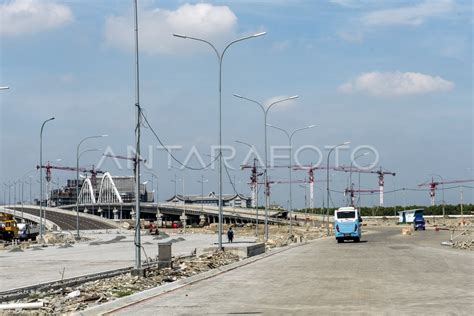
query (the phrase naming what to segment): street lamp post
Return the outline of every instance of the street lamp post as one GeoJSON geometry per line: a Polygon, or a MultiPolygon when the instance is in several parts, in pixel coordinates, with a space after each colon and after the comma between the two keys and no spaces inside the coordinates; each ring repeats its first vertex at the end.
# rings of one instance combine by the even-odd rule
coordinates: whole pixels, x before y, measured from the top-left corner
{"type": "MultiPolygon", "coordinates": [[[[255,196],[255,205],[256,219],[255,224],[256,222],[256,227],[255,236],[258,237],[258,192],[259,194],[258,185],[258,173],[256,173],[255,178],[255,182],[254,187],[251,188],[253,192],[251,192],[252,196],[255,196]]],[[[247,146],[255,153],[256,153],[255,147],[252,145],[248,143],[242,141],[236,140],[236,142],[247,146]]],[[[257,159],[255,156],[254,161],[254,163],[257,159]]]]}
{"type": "Polygon", "coordinates": [[[109,135],[96,135],[92,136],[89,136],[84,138],[78,143],[76,153],[76,221],[77,239],[81,238],[80,237],[79,216],[79,160],[80,154],[79,156],[80,147],[82,143],[89,139],[106,137],[109,135]]]}
{"type": "Polygon", "coordinates": [[[293,130],[291,133],[284,129],[270,124],[267,124],[267,126],[274,128],[281,131],[288,137],[289,155],[289,167],[288,165],[289,173],[289,212],[290,222],[289,220],[290,228],[290,235],[292,235],[292,209],[293,211],[292,204],[292,141],[293,137],[297,132],[312,128],[316,126],[315,124],[293,130]]]}
{"type": "MultiPolygon", "coordinates": [[[[152,190],[154,190],[154,180],[156,177],[156,202],[158,206],[158,200],[159,194],[158,189],[159,191],[159,182],[158,184],[159,177],[154,173],[149,171],[145,171],[145,173],[150,174],[152,178],[151,180],[152,186],[152,190]]],[[[154,198],[155,200],[155,195],[154,198]]]]}
{"type": "Polygon", "coordinates": [[[42,156],[42,136],[44,127],[46,123],[55,119],[53,116],[52,118],[45,120],[42,124],[40,131],[40,177],[40,227],[40,239],[44,238],[43,237],[43,208],[42,204],[43,196],[43,174],[42,169],[43,171],[42,165],[43,167],[42,156]]]}
{"type": "Polygon", "coordinates": [[[149,171],[145,171],[145,173],[147,173],[151,175],[152,177],[152,190],[155,190],[153,189],[154,185],[154,178],[156,178],[156,208],[157,214],[156,212],[157,220],[158,221],[159,221],[161,217],[160,218],[159,205],[159,177],[153,172],[149,171]]]}
{"type": "Polygon", "coordinates": [[[264,114],[264,136],[265,158],[264,176],[265,194],[265,219],[264,223],[265,237],[265,241],[269,240],[268,239],[268,213],[269,197],[268,178],[267,167],[268,169],[267,148],[267,116],[270,109],[276,104],[286,101],[298,98],[297,95],[275,101],[269,104],[266,108],[259,102],[245,97],[237,94],[234,94],[235,97],[243,99],[254,103],[258,105],[262,110],[264,114]]]}
{"type": "Polygon", "coordinates": [[[327,187],[327,199],[326,212],[327,222],[326,220],[327,235],[329,235],[329,202],[330,198],[329,193],[330,195],[329,180],[329,162],[330,156],[333,150],[338,147],[350,144],[349,140],[348,142],[347,140],[346,142],[333,146],[330,150],[327,157],[327,167],[326,165],[327,173],[327,177],[326,181],[327,187]]]}
{"type": "Polygon", "coordinates": [[[204,213],[204,208],[203,210],[204,202],[204,183],[209,181],[207,180],[209,179],[204,179],[204,175],[201,175],[201,180],[196,181],[201,184],[201,211],[203,215],[204,213]]]}
{"type": "Polygon", "coordinates": [[[223,185],[222,180],[223,176],[222,169],[222,64],[225,53],[230,46],[238,42],[258,37],[266,34],[266,32],[262,32],[249,36],[248,36],[232,41],[225,46],[221,53],[220,53],[212,43],[206,40],[194,37],[178,34],[173,34],[173,36],[184,39],[188,39],[197,41],[202,42],[210,46],[216,54],[218,60],[219,70],[219,87],[218,85],[219,93],[219,108],[218,112],[219,120],[219,130],[218,134],[219,144],[219,175],[218,179],[219,187],[219,202],[218,200],[219,210],[218,245],[219,249],[222,249],[222,222],[223,218],[222,197],[222,193],[223,185]]]}

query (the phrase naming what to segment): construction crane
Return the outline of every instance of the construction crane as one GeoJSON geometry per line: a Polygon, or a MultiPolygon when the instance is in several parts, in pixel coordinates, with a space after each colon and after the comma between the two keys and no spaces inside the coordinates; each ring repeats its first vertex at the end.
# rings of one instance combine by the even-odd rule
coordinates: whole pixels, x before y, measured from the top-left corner
{"type": "Polygon", "coordinates": [[[49,201],[49,196],[48,192],[50,192],[50,185],[52,178],[51,169],[70,171],[89,172],[92,174],[93,181],[96,182],[96,175],[104,172],[100,170],[96,170],[93,165],[91,170],[83,167],[81,168],[72,167],[60,166],[51,165],[51,163],[49,162],[46,163],[48,164],[40,166],[38,165],[37,164],[36,169],[46,169],[46,176],[45,176],[47,183],[47,201],[49,201]]]}
{"type": "Polygon", "coordinates": [[[387,175],[391,175],[395,177],[396,173],[388,171],[384,171],[381,166],[380,168],[379,166],[379,170],[366,170],[353,167],[344,166],[340,166],[336,170],[347,172],[368,173],[376,174],[378,175],[379,193],[379,205],[383,207],[384,201],[384,176],[387,175]]]}
{"type": "Polygon", "coordinates": [[[104,172],[100,170],[95,169],[93,165],[91,170],[84,167],[80,167],[80,168],[73,167],[59,166],[51,165],[49,161],[47,164],[42,166],[37,165],[35,169],[39,169],[41,168],[46,169],[46,181],[49,182],[51,181],[52,177],[51,173],[51,169],[62,170],[70,171],[89,172],[94,177],[98,174],[103,174],[104,172]]]}
{"type": "MultiPolygon", "coordinates": [[[[314,208],[314,183],[317,182],[327,182],[325,181],[315,181],[314,174],[314,170],[321,169],[327,169],[327,167],[319,167],[312,165],[304,165],[302,166],[292,166],[294,171],[295,170],[304,170],[308,171],[308,182],[310,186],[310,196],[309,207],[310,209],[314,208]]],[[[338,169],[334,167],[329,167],[329,169],[336,170],[338,169]]]]}
{"type": "Polygon", "coordinates": [[[254,160],[253,165],[241,165],[241,169],[251,169],[250,183],[251,191],[251,204],[252,208],[256,207],[257,187],[257,177],[263,175],[263,172],[257,172],[257,168],[258,168],[256,164],[258,158],[254,158],[254,160]]]}
{"type": "Polygon", "coordinates": [[[362,193],[373,193],[380,192],[380,190],[378,189],[354,189],[352,183],[350,188],[346,188],[344,192],[344,196],[350,195],[350,202],[351,200],[350,206],[354,207],[355,205],[355,192],[362,193]]]}
{"type": "Polygon", "coordinates": [[[419,184],[418,187],[426,187],[426,186],[430,188],[431,205],[434,206],[435,204],[435,192],[437,188],[438,185],[443,184],[449,184],[460,183],[473,182],[474,180],[474,179],[459,180],[443,181],[434,181],[434,177],[432,177],[431,181],[429,181],[419,184]]]}
{"type": "MultiPolygon", "coordinates": [[[[250,181],[252,196],[252,204],[254,208],[254,197],[256,196],[256,192],[257,184],[265,184],[263,183],[257,183],[257,177],[263,175],[263,172],[259,173],[258,174],[257,169],[262,167],[256,165],[257,160],[255,157],[253,165],[241,165],[241,169],[251,169],[251,176],[250,181]]],[[[310,170],[309,182],[311,187],[310,191],[311,201],[314,201],[313,194],[313,189],[312,187],[314,183],[314,176],[312,175],[313,171],[310,170]]],[[[269,184],[274,183],[289,183],[290,181],[283,180],[281,181],[276,181],[268,182],[268,186],[265,189],[266,194],[270,197],[270,188],[269,184]]],[[[275,165],[270,168],[291,168],[296,169],[302,166],[296,165],[291,166],[285,165],[275,165]]],[[[293,181],[290,183],[306,183],[308,182],[304,180],[299,181],[293,181]]]]}
{"type": "MultiPolygon", "coordinates": [[[[291,180],[293,181],[285,180],[268,180],[266,184],[267,184],[267,187],[265,189],[265,193],[269,198],[270,200],[270,194],[271,184],[276,184],[295,183],[307,183],[307,181],[305,180],[291,180]]],[[[265,182],[259,182],[255,183],[258,184],[265,185],[265,182]]]]}

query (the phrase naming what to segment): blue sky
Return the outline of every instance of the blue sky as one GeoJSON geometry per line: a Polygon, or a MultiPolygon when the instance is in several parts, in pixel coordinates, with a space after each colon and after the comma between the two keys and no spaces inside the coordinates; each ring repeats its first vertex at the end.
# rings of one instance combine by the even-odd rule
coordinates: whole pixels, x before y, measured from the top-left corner
{"type": "MultiPolygon", "coordinates": [[[[273,107],[268,118],[270,123],[291,130],[312,124],[318,127],[297,134],[294,139],[294,148],[306,145],[316,146],[326,155],[325,146],[350,140],[352,149],[360,145],[370,145],[378,150],[381,166],[398,174],[386,179],[386,191],[398,187],[415,187],[435,173],[447,180],[474,178],[473,114],[472,5],[470,1],[375,1],[371,0],[295,1],[148,1],[139,1],[140,36],[141,104],[153,127],[167,145],[183,145],[183,150],[175,153],[182,161],[194,144],[204,156],[217,141],[217,66],[215,54],[201,43],[171,37],[173,32],[210,39],[220,48],[227,42],[245,35],[266,31],[268,35],[236,44],[229,49],[223,64],[223,142],[237,148],[236,168],[247,152],[245,147],[233,143],[237,139],[252,143],[263,153],[263,116],[257,106],[231,96],[236,93],[262,102],[296,94],[300,99],[273,107]]],[[[112,148],[116,154],[125,154],[134,140],[134,57],[131,44],[133,40],[133,1],[94,1],[90,0],[42,1],[0,1],[0,86],[10,86],[9,90],[0,90],[1,116],[1,182],[14,181],[35,167],[39,159],[38,134],[42,121],[54,115],[56,119],[45,128],[44,161],[62,159],[60,164],[75,166],[75,147],[82,137],[98,134],[110,134],[108,138],[90,141],[83,148],[112,148]]],[[[169,197],[174,191],[174,169],[168,170],[166,154],[153,150],[153,171],[160,176],[160,198],[169,197]]],[[[185,193],[200,193],[200,185],[197,181],[203,173],[208,180],[205,191],[217,191],[215,170],[201,171],[177,171],[179,177],[185,177],[185,193]]],[[[428,192],[387,194],[386,203],[429,203],[428,192]]],[[[279,184],[272,189],[272,200],[286,206],[288,186],[279,184]]],[[[248,194],[248,171],[231,170],[238,180],[238,190],[248,194]]],[[[342,191],[347,183],[347,174],[334,174],[331,187],[342,191]]],[[[145,151],[158,145],[148,129],[144,128],[142,143],[145,151]]],[[[269,130],[269,145],[287,145],[281,132],[269,130]]],[[[97,164],[101,157],[100,153],[86,153],[80,165],[97,164]]],[[[376,176],[363,174],[362,188],[376,188],[376,176]]],[[[131,174],[131,170],[118,170],[110,160],[100,166],[116,174],[131,174]]],[[[459,202],[459,189],[446,191],[446,202],[459,202]]],[[[295,206],[303,206],[303,189],[295,185],[295,206]]],[[[311,151],[301,154],[301,162],[307,164],[318,160],[311,151]]],[[[270,173],[272,179],[287,179],[286,170],[275,170],[270,173]]],[[[340,164],[350,164],[350,150],[340,154],[340,164]]],[[[52,172],[61,182],[75,174],[65,172],[52,172]]],[[[473,203],[473,189],[464,188],[465,201],[473,203]]],[[[363,204],[373,205],[379,200],[376,196],[363,198],[363,204]]],[[[343,205],[343,196],[334,193],[334,204],[343,205]]],[[[321,191],[316,189],[316,205],[321,205],[321,191]]],[[[295,170],[293,178],[302,179],[307,175],[295,170]]],[[[370,162],[372,156],[361,158],[361,164],[370,162]]],[[[315,177],[320,180],[326,174],[318,170],[315,177]]],[[[226,179],[225,192],[233,191],[226,179]]]]}

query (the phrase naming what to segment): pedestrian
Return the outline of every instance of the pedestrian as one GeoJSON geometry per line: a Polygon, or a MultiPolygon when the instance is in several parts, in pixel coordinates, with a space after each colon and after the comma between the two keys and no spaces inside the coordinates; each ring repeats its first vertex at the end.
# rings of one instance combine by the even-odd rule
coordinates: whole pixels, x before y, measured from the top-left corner
{"type": "Polygon", "coordinates": [[[232,231],[232,227],[229,227],[229,228],[227,232],[228,242],[231,243],[233,242],[234,234],[233,229],[232,231]]]}

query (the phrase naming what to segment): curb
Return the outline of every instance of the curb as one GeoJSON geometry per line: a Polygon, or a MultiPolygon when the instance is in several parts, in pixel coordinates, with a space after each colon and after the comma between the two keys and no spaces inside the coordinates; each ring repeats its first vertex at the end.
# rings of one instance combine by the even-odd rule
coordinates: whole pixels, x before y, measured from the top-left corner
{"type": "Polygon", "coordinates": [[[105,315],[113,313],[127,307],[144,302],[162,295],[201,281],[212,278],[219,275],[247,265],[252,263],[277,254],[294,248],[311,244],[311,243],[327,239],[325,238],[320,238],[298,244],[294,244],[240,261],[213,269],[202,273],[164,285],[160,286],[136,293],[126,297],[117,299],[97,306],[92,307],[72,315],[82,315],[86,316],[91,315],[105,315]]]}

